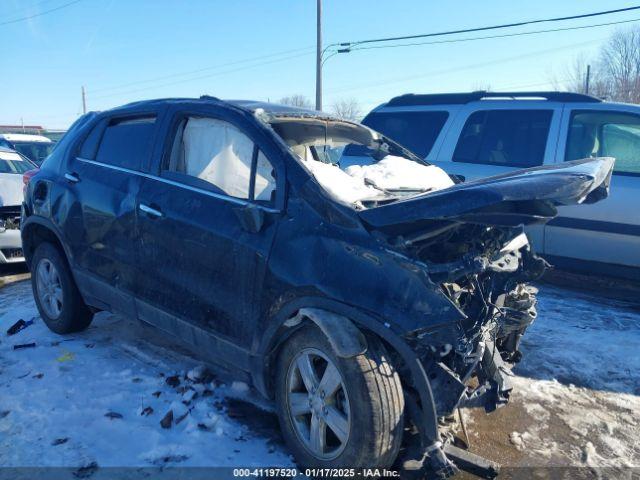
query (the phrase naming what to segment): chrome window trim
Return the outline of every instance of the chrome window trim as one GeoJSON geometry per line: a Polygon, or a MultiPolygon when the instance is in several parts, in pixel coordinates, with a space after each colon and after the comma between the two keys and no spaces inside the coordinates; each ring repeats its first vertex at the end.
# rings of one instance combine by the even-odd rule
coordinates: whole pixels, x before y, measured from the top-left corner
{"type": "Polygon", "coordinates": [[[279,209],[269,207],[234,197],[209,191],[201,188],[195,187],[178,182],[154,175],[122,167],[107,164],[93,160],[87,159],[80,157],[75,157],[79,161],[89,164],[118,171],[135,175],[154,180],[191,191],[229,202],[237,205],[244,206],[252,205],[265,211],[271,213],[282,213],[279,209]]]}

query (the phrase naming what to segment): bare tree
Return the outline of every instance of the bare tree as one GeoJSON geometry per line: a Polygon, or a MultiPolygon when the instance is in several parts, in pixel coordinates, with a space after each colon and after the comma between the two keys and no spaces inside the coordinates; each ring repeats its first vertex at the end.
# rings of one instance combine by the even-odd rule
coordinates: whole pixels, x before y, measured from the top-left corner
{"type": "Polygon", "coordinates": [[[602,49],[600,55],[599,69],[606,79],[611,100],[634,103],[640,103],[640,28],[636,27],[632,29],[615,32],[602,49]]]}
{"type": "Polygon", "coordinates": [[[313,107],[311,101],[305,96],[301,94],[295,94],[293,95],[284,97],[280,99],[278,103],[291,106],[303,108],[312,109],[313,107]]]}
{"type": "Polygon", "coordinates": [[[558,89],[582,93],[586,92],[587,65],[590,65],[589,84],[589,94],[615,101],[635,103],[640,103],[640,27],[627,30],[621,30],[613,34],[607,42],[601,47],[598,57],[590,60],[583,55],[577,56],[565,69],[564,74],[560,80],[556,79],[552,80],[554,87],[558,89]]]}
{"type": "Polygon", "coordinates": [[[471,86],[471,90],[475,92],[476,91],[492,92],[491,84],[487,82],[477,81],[478,82],[474,82],[471,86]]]}
{"type": "Polygon", "coordinates": [[[347,99],[342,99],[337,101],[332,104],[331,109],[332,113],[339,118],[344,120],[353,121],[359,121],[362,117],[362,110],[361,106],[358,101],[354,98],[349,98],[347,99]]]}

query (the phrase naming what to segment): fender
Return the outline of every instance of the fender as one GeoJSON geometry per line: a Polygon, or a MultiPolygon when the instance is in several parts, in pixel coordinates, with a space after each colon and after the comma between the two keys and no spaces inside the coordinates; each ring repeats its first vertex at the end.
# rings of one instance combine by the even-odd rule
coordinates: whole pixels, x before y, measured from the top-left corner
{"type": "MultiPolygon", "coordinates": [[[[21,234],[23,245],[25,245],[25,235],[27,231],[34,226],[38,225],[43,227],[50,231],[56,238],[58,242],[62,247],[68,262],[73,273],[73,256],[68,247],[67,242],[63,241],[63,236],[59,229],[50,219],[36,215],[32,215],[21,221],[21,234]]],[[[28,266],[30,262],[30,258],[27,257],[26,248],[24,251],[28,266]]]]}
{"type": "Polygon", "coordinates": [[[268,386],[268,379],[273,359],[270,358],[279,345],[286,340],[296,328],[287,328],[286,322],[297,316],[300,310],[313,310],[318,309],[324,312],[330,312],[337,316],[348,318],[355,328],[364,328],[374,333],[393,347],[400,356],[411,374],[410,384],[419,394],[420,404],[416,417],[417,426],[420,432],[422,442],[425,447],[430,446],[439,441],[437,417],[433,395],[429,380],[420,360],[406,342],[396,333],[392,330],[392,326],[372,314],[328,298],[316,297],[299,297],[281,306],[264,330],[264,332],[257,341],[258,345],[252,354],[251,365],[251,373],[254,387],[267,397],[271,397],[268,386]]]}

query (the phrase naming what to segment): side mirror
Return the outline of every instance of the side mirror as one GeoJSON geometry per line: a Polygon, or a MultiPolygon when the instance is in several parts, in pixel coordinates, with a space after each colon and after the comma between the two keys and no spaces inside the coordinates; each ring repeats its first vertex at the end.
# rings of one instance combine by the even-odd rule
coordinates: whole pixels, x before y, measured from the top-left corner
{"type": "Polygon", "coordinates": [[[251,233],[256,233],[260,232],[264,224],[265,217],[264,210],[253,204],[247,204],[247,205],[233,209],[240,222],[243,229],[251,233]]]}

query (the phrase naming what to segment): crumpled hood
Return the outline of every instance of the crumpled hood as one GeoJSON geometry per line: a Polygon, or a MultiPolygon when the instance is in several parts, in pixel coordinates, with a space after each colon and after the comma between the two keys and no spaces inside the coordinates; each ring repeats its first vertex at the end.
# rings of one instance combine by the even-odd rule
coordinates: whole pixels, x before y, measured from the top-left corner
{"type": "Polygon", "coordinates": [[[533,168],[459,184],[443,190],[416,196],[378,207],[358,212],[361,219],[370,226],[379,228],[430,220],[447,220],[494,225],[510,226],[546,222],[557,214],[555,206],[597,202],[607,197],[614,160],[608,156],[599,158],[578,160],[555,165],[533,168]]]}
{"type": "Polygon", "coordinates": [[[4,174],[0,173],[0,207],[7,206],[18,206],[22,204],[23,198],[23,186],[22,175],[16,174],[4,174]]]}

